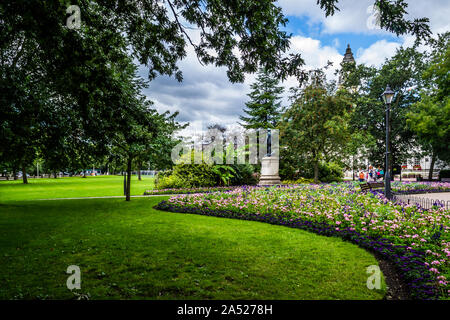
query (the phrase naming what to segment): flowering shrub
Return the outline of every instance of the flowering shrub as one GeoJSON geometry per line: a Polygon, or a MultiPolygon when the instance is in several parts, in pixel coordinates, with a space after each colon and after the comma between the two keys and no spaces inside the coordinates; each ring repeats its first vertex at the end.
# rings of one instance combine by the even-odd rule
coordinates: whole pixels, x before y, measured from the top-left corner
{"type": "Polygon", "coordinates": [[[314,179],[309,179],[301,177],[299,179],[295,180],[284,180],[283,179],[282,184],[284,184],[288,185],[295,184],[314,183],[314,179]]]}
{"type": "Polygon", "coordinates": [[[227,191],[235,189],[237,187],[200,187],[198,188],[169,188],[165,189],[147,190],[144,193],[144,195],[153,195],[174,194],[183,194],[204,193],[208,193],[220,191],[227,191]]]}
{"type": "Polygon", "coordinates": [[[392,181],[392,191],[398,193],[419,193],[434,192],[438,191],[443,192],[450,192],[450,183],[446,182],[408,182],[392,181]]]}
{"type": "MultiPolygon", "coordinates": [[[[394,204],[377,192],[363,193],[352,183],[333,184],[262,187],[242,187],[226,192],[221,192],[175,196],[158,204],[157,208],[177,212],[191,213],[260,221],[304,229],[328,236],[338,236],[371,250],[395,263],[404,280],[408,285],[413,298],[424,299],[449,297],[449,288],[448,279],[450,275],[449,259],[450,255],[450,211],[438,206],[426,211],[417,205],[394,204]]],[[[404,188],[403,184],[398,186],[400,189],[404,188]]]]}
{"type": "MultiPolygon", "coordinates": [[[[396,181],[392,183],[392,191],[396,193],[413,193],[440,192],[450,192],[450,183],[446,182],[402,182],[396,181]]],[[[146,190],[143,195],[179,194],[206,193],[220,191],[232,190],[236,188],[236,186],[225,186],[223,187],[217,186],[215,187],[199,187],[195,188],[179,187],[168,187],[155,190],[146,190]]],[[[312,179],[301,178],[295,181],[287,180],[281,182],[285,185],[293,185],[298,184],[313,183],[312,179]]],[[[345,185],[346,184],[351,185],[358,190],[360,189],[355,187],[359,186],[359,182],[352,182],[347,182],[341,184],[345,185]]],[[[373,192],[383,193],[383,189],[379,189],[373,192]]],[[[244,188],[249,186],[240,186],[244,188]]],[[[165,175],[162,179],[167,178],[165,175]]]]}

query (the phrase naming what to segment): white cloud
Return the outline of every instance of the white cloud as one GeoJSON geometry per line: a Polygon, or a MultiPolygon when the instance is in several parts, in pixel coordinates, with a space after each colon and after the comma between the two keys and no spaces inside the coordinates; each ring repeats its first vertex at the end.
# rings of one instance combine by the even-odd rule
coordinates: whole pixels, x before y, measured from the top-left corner
{"type": "MultiPolygon", "coordinates": [[[[334,16],[325,17],[325,13],[317,4],[316,0],[279,0],[278,3],[283,9],[284,14],[299,17],[308,17],[311,24],[321,23],[323,26],[323,32],[331,34],[346,32],[356,33],[377,34],[388,34],[383,30],[375,30],[368,27],[367,23],[371,16],[367,11],[368,7],[374,5],[374,0],[361,0],[357,1],[351,0],[342,0],[337,3],[337,7],[341,10],[335,12],[334,16]]],[[[430,18],[430,24],[433,32],[442,32],[450,30],[450,22],[448,18],[450,15],[450,5],[448,0],[431,0],[423,1],[416,0],[412,1],[408,1],[408,7],[406,10],[410,19],[425,17],[430,18]]]]}
{"type": "Polygon", "coordinates": [[[335,47],[327,46],[323,46],[320,40],[314,39],[309,37],[297,36],[293,36],[291,39],[291,44],[290,51],[296,53],[300,53],[303,58],[305,62],[305,67],[311,69],[315,68],[324,67],[327,63],[327,61],[332,61],[334,66],[338,66],[343,59],[343,55],[339,53],[335,47]]]}
{"type": "MultiPolygon", "coordinates": [[[[321,41],[310,37],[296,36],[291,37],[291,44],[289,53],[300,53],[305,62],[304,69],[309,70],[325,67],[329,61],[333,63],[332,67],[325,71],[328,80],[338,80],[334,72],[337,67],[338,69],[343,58],[343,54],[339,53],[335,46],[326,46],[322,45],[321,41]]],[[[283,101],[284,105],[290,102],[288,100],[289,94],[289,88],[296,86],[298,86],[298,81],[293,77],[289,77],[283,84],[286,89],[284,94],[283,101]]]]}
{"type": "Polygon", "coordinates": [[[384,62],[386,58],[392,57],[400,46],[400,44],[396,42],[389,42],[385,40],[381,40],[372,44],[372,45],[365,49],[360,48],[357,51],[355,59],[358,64],[365,64],[369,66],[374,66],[379,67],[384,62]]]}
{"type": "MultiPolygon", "coordinates": [[[[178,64],[183,72],[184,81],[179,83],[172,77],[160,76],[150,83],[149,89],[145,90],[145,94],[155,103],[155,107],[160,111],[180,111],[179,121],[191,123],[191,127],[202,127],[215,122],[225,125],[236,123],[248,99],[247,95],[250,91],[250,84],[255,80],[255,75],[247,75],[245,82],[241,84],[233,84],[229,82],[226,73],[226,68],[218,68],[214,66],[202,66],[198,61],[192,48],[189,46],[187,57],[178,64]]],[[[384,34],[385,31],[367,29],[367,7],[372,4],[374,0],[364,0],[360,1],[342,0],[337,4],[341,10],[333,17],[325,18],[325,13],[320,9],[315,0],[278,0],[285,14],[308,18],[309,33],[300,35],[296,32],[291,41],[290,52],[302,54],[307,69],[322,67],[329,61],[333,62],[334,69],[338,67],[345,53],[337,50],[343,40],[338,34],[343,32],[363,35],[371,33],[384,34]],[[313,30],[320,30],[319,24],[323,33],[330,34],[337,34],[332,41],[332,45],[325,45],[318,39],[320,34],[313,30]]],[[[396,42],[384,40],[380,40],[365,48],[352,48],[357,62],[371,65],[380,66],[386,58],[391,57],[402,43],[409,46],[413,44],[414,36],[403,36],[396,42]]],[[[430,1],[410,1],[410,14],[415,17],[426,16],[430,17],[432,29],[442,32],[450,29],[448,17],[450,15],[448,2],[440,0],[430,1]]],[[[287,105],[288,88],[297,85],[296,79],[290,78],[282,84],[286,88],[283,103],[287,105]]],[[[189,30],[191,37],[196,43],[199,39],[197,31],[189,30]]],[[[145,79],[148,72],[145,67],[141,67],[140,73],[145,79]]],[[[327,72],[328,78],[335,78],[332,69],[327,72]]]]}
{"type": "MultiPolygon", "coordinates": [[[[218,68],[212,65],[202,66],[197,59],[192,48],[189,47],[187,57],[178,64],[183,73],[184,78],[181,83],[177,82],[173,77],[163,76],[158,77],[150,83],[149,89],[143,90],[150,100],[154,101],[154,105],[158,111],[179,111],[179,115],[178,120],[184,122],[197,122],[202,121],[208,124],[215,122],[226,124],[234,123],[237,119],[236,115],[240,113],[246,100],[246,95],[249,85],[248,81],[242,84],[233,84],[228,81],[225,68],[218,68]]],[[[143,66],[140,71],[141,76],[146,77],[146,70],[143,66]]]]}
{"type": "MultiPolygon", "coordinates": [[[[201,122],[203,126],[213,123],[220,123],[226,125],[236,123],[248,99],[247,95],[250,91],[250,85],[254,82],[256,75],[247,75],[244,84],[233,84],[228,81],[225,68],[219,68],[210,65],[206,66],[200,65],[193,50],[189,47],[187,57],[180,62],[180,68],[183,72],[184,78],[183,82],[179,83],[173,77],[163,76],[157,77],[144,92],[154,104],[158,111],[180,111],[178,119],[183,122],[189,122],[198,126],[201,122]]],[[[323,46],[320,41],[309,37],[293,36],[291,43],[290,53],[300,53],[305,61],[305,69],[324,67],[331,60],[336,68],[342,60],[343,55],[338,52],[336,48],[329,46],[323,46]]],[[[282,103],[288,104],[289,88],[298,84],[294,78],[290,78],[280,85],[286,87],[282,103]]],[[[147,68],[141,67],[140,72],[141,76],[146,77],[147,68]]],[[[333,71],[329,70],[327,77],[334,78],[333,71]]]]}

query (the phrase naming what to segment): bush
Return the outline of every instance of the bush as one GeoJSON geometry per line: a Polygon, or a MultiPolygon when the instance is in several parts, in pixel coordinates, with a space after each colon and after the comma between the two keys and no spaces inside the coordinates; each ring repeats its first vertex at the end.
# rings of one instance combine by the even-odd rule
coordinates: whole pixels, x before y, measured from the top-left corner
{"type": "Polygon", "coordinates": [[[253,178],[255,182],[256,181],[255,185],[256,184],[258,184],[260,179],[261,173],[259,172],[254,172],[252,175],[252,180],[253,178]]]}
{"type": "Polygon", "coordinates": [[[440,170],[439,175],[439,179],[444,178],[450,178],[450,169],[443,169],[445,170],[440,170]]]}
{"type": "Polygon", "coordinates": [[[230,165],[234,168],[235,172],[235,176],[231,179],[231,185],[255,185],[257,184],[259,179],[258,175],[255,175],[255,170],[253,165],[249,164],[239,164],[237,165],[230,165]]]}
{"type": "Polygon", "coordinates": [[[167,176],[159,177],[158,182],[155,187],[160,190],[163,189],[181,188],[185,187],[184,181],[179,178],[179,177],[175,175],[170,175],[172,176],[167,176]]]}
{"type": "Polygon", "coordinates": [[[183,183],[183,187],[190,187],[188,188],[197,187],[208,187],[215,186],[220,184],[220,178],[217,173],[213,171],[212,165],[204,164],[179,164],[174,167],[173,171],[173,175],[176,175],[183,183]]]}
{"type": "Polygon", "coordinates": [[[343,180],[344,175],[342,167],[341,167],[337,164],[333,162],[329,162],[331,163],[321,163],[319,166],[319,180],[326,183],[333,182],[339,182],[343,180]]]}
{"type": "Polygon", "coordinates": [[[307,184],[314,183],[314,181],[313,179],[309,179],[301,177],[299,179],[295,180],[288,180],[282,181],[282,184],[307,184]]]}
{"type": "Polygon", "coordinates": [[[158,174],[155,184],[157,189],[182,188],[211,187],[221,184],[219,183],[220,178],[213,169],[213,166],[205,164],[180,164],[175,166],[173,170],[165,171],[158,174]]]}
{"type": "Polygon", "coordinates": [[[157,187],[159,183],[160,180],[164,177],[168,177],[174,172],[171,170],[165,170],[163,171],[159,171],[156,176],[154,182],[155,186],[157,187]]]}
{"type": "MultiPolygon", "coordinates": [[[[313,163],[305,159],[292,159],[289,155],[285,155],[285,156],[280,162],[280,171],[279,173],[282,180],[291,181],[296,181],[301,178],[312,179],[314,178],[314,168],[313,163]]],[[[336,163],[332,162],[327,163],[323,162],[319,164],[319,175],[318,180],[322,182],[339,182],[343,180],[344,175],[342,167],[336,163]]]]}
{"type": "Polygon", "coordinates": [[[188,164],[178,164],[171,170],[160,172],[155,181],[156,189],[179,188],[190,188],[207,187],[231,185],[255,185],[258,181],[258,176],[254,174],[254,168],[251,164],[228,165],[188,164]]]}

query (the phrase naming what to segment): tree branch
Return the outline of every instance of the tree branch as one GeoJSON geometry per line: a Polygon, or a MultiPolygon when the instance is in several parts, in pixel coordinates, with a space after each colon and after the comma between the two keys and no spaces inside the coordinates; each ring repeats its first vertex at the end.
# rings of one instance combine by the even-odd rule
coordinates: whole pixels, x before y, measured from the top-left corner
{"type": "MultiPolygon", "coordinates": [[[[183,25],[180,22],[178,18],[178,15],[173,6],[170,0],[167,0],[168,3],[170,7],[181,33],[184,34],[190,43],[194,48],[196,51],[198,47],[196,44],[194,44],[190,37],[184,29],[183,25]]],[[[197,55],[196,55],[199,62],[203,67],[204,65],[197,55]]]]}

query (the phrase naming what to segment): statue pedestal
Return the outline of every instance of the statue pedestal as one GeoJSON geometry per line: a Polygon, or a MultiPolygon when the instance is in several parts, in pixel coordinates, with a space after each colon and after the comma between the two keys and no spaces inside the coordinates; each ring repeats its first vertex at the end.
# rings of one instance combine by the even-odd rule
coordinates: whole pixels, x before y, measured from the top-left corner
{"type": "Polygon", "coordinates": [[[261,174],[260,179],[258,184],[261,185],[272,185],[281,184],[280,178],[279,175],[279,158],[277,157],[264,157],[261,162],[261,174]]]}

